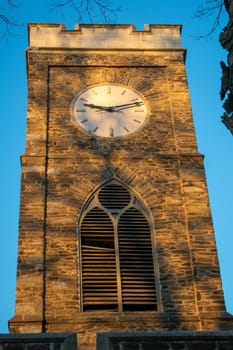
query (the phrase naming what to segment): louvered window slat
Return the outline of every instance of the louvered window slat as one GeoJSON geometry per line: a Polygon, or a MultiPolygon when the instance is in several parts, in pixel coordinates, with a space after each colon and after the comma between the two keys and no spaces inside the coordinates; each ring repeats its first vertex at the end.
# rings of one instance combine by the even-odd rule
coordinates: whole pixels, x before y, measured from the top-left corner
{"type": "Polygon", "coordinates": [[[84,311],[107,310],[117,311],[118,310],[156,310],[156,293],[155,284],[154,261],[152,250],[151,235],[151,229],[145,214],[143,212],[142,205],[137,206],[138,199],[125,187],[115,181],[112,181],[99,189],[93,196],[92,200],[97,206],[90,205],[91,201],[89,201],[90,209],[86,211],[80,226],[81,240],[82,274],[82,302],[84,311]],[[120,279],[117,284],[117,274],[120,279]],[[116,254],[119,248],[119,254],[116,254]]]}
{"type": "Polygon", "coordinates": [[[112,223],[108,215],[99,208],[96,207],[89,211],[83,220],[81,228],[82,256],[82,280],[83,308],[84,310],[113,309],[117,309],[117,294],[116,273],[115,262],[114,239],[114,232],[112,223]]]}
{"type": "Polygon", "coordinates": [[[108,209],[121,209],[125,207],[129,204],[131,198],[130,194],[123,186],[116,184],[110,183],[102,188],[99,193],[98,197],[101,204],[108,209]]]}
{"type": "Polygon", "coordinates": [[[156,309],[156,296],[154,276],[153,261],[150,233],[150,227],[148,221],[138,209],[134,208],[130,208],[122,215],[119,221],[118,232],[121,271],[122,287],[123,310],[142,309],[156,309]],[[131,250],[131,255],[129,255],[129,250],[131,250]]]}

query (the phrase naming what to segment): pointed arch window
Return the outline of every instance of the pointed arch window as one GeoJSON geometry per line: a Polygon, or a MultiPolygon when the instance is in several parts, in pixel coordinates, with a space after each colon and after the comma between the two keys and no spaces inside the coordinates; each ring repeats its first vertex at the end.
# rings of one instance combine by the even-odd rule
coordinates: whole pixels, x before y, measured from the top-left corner
{"type": "Polygon", "coordinates": [[[116,180],[112,180],[98,189],[89,199],[84,207],[81,219],[79,225],[79,231],[81,243],[81,287],[82,311],[89,311],[106,310],[113,311],[134,311],[157,310],[156,275],[156,269],[153,245],[151,235],[151,222],[149,212],[143,203],[134,192],[127,187],[116,180]]]}

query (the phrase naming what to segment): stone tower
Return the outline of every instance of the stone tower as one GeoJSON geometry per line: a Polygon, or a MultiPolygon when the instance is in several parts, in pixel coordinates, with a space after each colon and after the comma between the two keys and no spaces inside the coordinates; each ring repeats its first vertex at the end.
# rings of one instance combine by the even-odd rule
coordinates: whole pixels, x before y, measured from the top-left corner
{"type": "Polygon", "coordinates": [[[27,51],[28,99],[26,150],[22,158],[22,178],[16,304],[15,315],[9,322],[11,333],[77,332],[81,349],[94,349],[96,332],[185,330],[194,331],[230,329],[233,321],[225,309],[202,157],[197,149],[185,69],[185,50],[180,46],[180,25],[146,25],[143,31],[138,31],[131,25],[79,25],[73,30],[66,30],[61,24],[29,24],[29,47],[27,51]]]}

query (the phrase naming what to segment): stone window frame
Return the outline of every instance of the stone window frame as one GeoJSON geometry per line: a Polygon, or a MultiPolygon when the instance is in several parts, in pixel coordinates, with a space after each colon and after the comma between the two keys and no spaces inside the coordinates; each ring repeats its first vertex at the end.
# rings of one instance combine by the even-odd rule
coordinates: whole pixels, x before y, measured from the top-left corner
{"type": "MultiPolygon", "coordinates": [[[[116,312],[129,311],[161,311],[161,306],[159,288],[158,267],[154,234],[153,218],[149,208],[138,193],[134,189],[123,182],[115,178],[111,178],[103,183],[90,194],[83,207],[81,213],[78,226],[80,281],[80,311],[112,311],[116,312]],[[149,246],[146,242],[146,238],[138,237],[144,242],[145,250],[140,249],[137,254],[141,258],[146,258],[147,263],[141,262],[147,270],[147,281],[144,273],[144,280],[150,285],[144,295],[141,295],[139,286],[142,282],[139,277],[140,273],[137,281],[132,283],[136,288],[131,288],[127,282],[123,286],[122,267],[122,259],[121,244],[119,238],[119,224],[123,216],[133,211],[137,214],[137,219],[149,238],[149,246]],[[98,216],[102,214],[105,225],[106,236],[103,241],[94,238],[94,233],[92,229],[84,229],[84,227],[93,227],[90,220],[94,220],[95,227],[99,225],[98,216]],[[103,190],[110,186],[122,188],[126,191],[119,195],[113,196],[113,202],[121,201],[124,205],[117,205],[117,208],[106,199],[106,194],[103,190]],[[102,286],[95,283],[96,273],[100,276],[102,286]],[[129,288],[130,300],[126,301],[127,288],[129,288]],[[102,261],[97,256],[101,250],[103,254],[102,261]],[[109,266],[103,264],[103,260],[109,261],[109,266]],[[106,279],[105,290],[103,287],[104,283],[103,279],[106,279]],[[132,303],[134,298],[136,293],[136,302],[132,303]],[[132,297],[133,289],[137,289],[132,297]],[[98,293],[102,289],[102,296],[98,293]],[[104,267],[108,272],[103,272],[104,267]],[[98,264],[101,265],[98,272],[98,264]],[[93,272],[93,266],[97,269],[93,272]],[[96,258],[98,263],[94,264],[96,258]],[[113,261],[116,263],[113,268],[113,261]],[[153,272],[153,283],[152,280],[152,270],[153,272]],[[112,242],[110,237],[112,232],[112,242]]],[[[135,241],[137,246],[135,252],[140,244],[135,241]]],[[[136,229],[133,223],[130,227],[136,229]]],[[[139,262],[137,267],[140,269],[139,262]]]]}

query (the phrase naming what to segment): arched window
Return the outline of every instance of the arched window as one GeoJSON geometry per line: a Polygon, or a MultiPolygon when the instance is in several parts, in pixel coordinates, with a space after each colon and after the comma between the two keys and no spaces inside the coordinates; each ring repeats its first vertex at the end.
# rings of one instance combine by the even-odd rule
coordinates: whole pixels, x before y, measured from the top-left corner
{"type": "Polygon", "coordinates": [[[148,210],[139,198],[127,187],[116,180],[112,180],[98,189],[89,199],[84,207],[81,219],[79,225],[79,230],[81,242],[81,287],[82,311],[89,311],[104,310],[115,311],[130,311],[157,310],[155,263],[153,252],[153,246],[151,238],[151,224],[148,210]]]}

